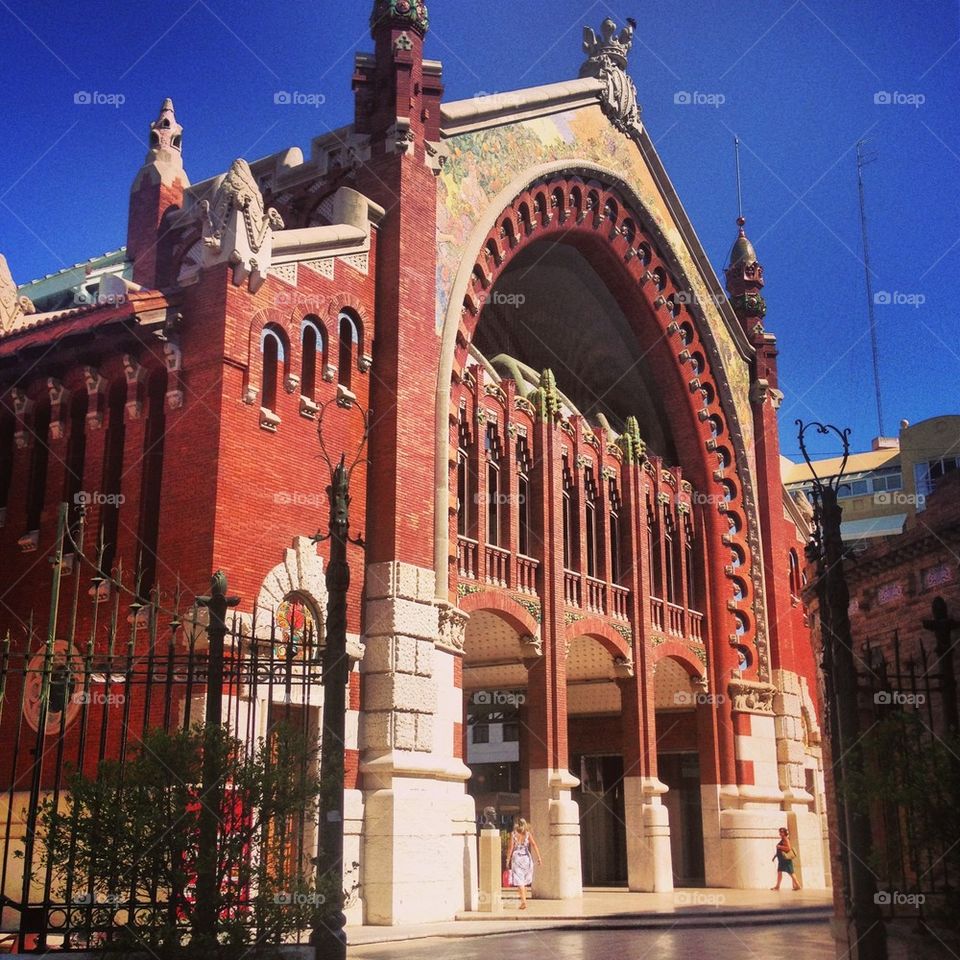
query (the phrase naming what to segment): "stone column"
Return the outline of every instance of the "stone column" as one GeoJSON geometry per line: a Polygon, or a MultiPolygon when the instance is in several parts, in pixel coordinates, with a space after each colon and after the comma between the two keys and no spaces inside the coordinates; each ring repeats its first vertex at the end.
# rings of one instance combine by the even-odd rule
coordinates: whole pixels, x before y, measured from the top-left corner
{"type": "Polygon", "coordinates": [[[388,925],[449,920],[459,911],[475,906],[476,876],[476,828],[474,802],[463,790],[470,771],[454,753],[454,727],[460,716],[460,705],[453,702],[453,655],[444,649],[435,594],[434,570],[391,561],[368,565],[366,579],[366,652],[360,668],[364,676],[360,768],[364,792],[363,895],[366,923],[388,925]]]}
{"type": "Polygon", "coordinates": [[[529,819],[544,861],[543,865],[535,868],[533,891],[536,897],[548,899],[563,899],[581,896],[582,890],[579,809],[570,792],[580,782],[569,773],[565,761],[560,762],[557,741],[561,741],[564,756],[566,751],[566,709],[558,703],[557,690],[565,687],[565,669],[558,667],[555,650],[528,662],[528,686],[527,693],[529,734],[529,819]]]}
{"type": "Polygon", "coordinates": [[[673,889],[672,859],[668,810],[661,799],[668,789],[656,776],[643,774],[640,759],[640,752],[644,728],[640,705],[640,690],[637,685],[646,682],[644,677],[629,676],[618,681],[621,695],[624,754],[624,809],[626,825],[628,886],[631,891],[666,892],[673,889]]]}

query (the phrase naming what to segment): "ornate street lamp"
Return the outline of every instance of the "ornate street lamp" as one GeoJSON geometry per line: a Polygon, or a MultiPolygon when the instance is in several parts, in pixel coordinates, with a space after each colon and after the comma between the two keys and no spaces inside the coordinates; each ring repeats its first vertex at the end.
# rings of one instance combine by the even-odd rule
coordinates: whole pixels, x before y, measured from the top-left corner
{"type": "Polygon", "coordinates": [[[822,660],[834,789],[835,825],[838,835],[848,940],[848,957],[860,960],[886,960],[886,930],[875,899],[875,880],[867,864],[872,845],[871,829],[868,813],[844,797],[845,785],[862,772],[862,758],[859,747],[858,683],[849,616],[849,591],[845,577],[841,531],[842,508],[838,504],[838,494],[849,457],[849,430],[815,421],[805,424],[796,420],[800,450],[813,478],[814,537],[807,549],[808,559],[816,565],[816,585],[821,633],[822,660]],[[833,477],[820,479],[806,448],[805,434],[812,426],[819,435],[839,437],[843,451],[840,468],[833,477]]]}
{"type": "Polygon", "coordinates": [[[362,434],[355,458],[348,468],[345,464],[345,454],[341,453],[336,467],[328,454],[323,433],[323,420],[327,405],[320,404],[317,415],[318,439],[331,479],[327,491],[330,509],[327,535],[315,535],[314,542],[330,541],[330,556],[326,572],[326,584],[328,593],[322,680],[324,692],[321,752],[318,856],[316,861],[317,891],[321,896],[310,939],[319,960],[346,960],[343,872],[344,759],[346,692],[350,669],[346,645],[346,612],[350,573],[346,552],[348,542],[363,547],[363,539],[349,537],[350,481],[353,471],[361,461],[369,432],[369,416],[351,396],[338,397],[337,406],[348,409],[355,406],[362,418],[362,434]]]}

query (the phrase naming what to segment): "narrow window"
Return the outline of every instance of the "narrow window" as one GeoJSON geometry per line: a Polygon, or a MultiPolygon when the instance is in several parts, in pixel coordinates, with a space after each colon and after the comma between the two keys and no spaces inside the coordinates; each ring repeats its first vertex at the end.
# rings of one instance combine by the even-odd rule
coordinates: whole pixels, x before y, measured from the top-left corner
{"type": "Polygon", "coordinates": [[[346,389],[351,389],[353,364],[355,360],[354,353],[354,345],[359,343],[359,339],[357,325],[352,317],[346,313],[341,313],[339,319],[339,381],[346,389]]]}
{"type": "Polygon", "coordinates": [[[663,580],[663,570],[660,534],[657,524],[656,513],[648,502],[647,519],[648,553],[650,560],[650,586],[652,595],[660,599],[664,599],[663,580]]]}
{"type": "Polygon", "coordinates": [[[699,604],[699,592],[696,562],[696,554],[694,542],[692,535],[686,539],[685,547],[686,553],[687,585],[687,605],[688,609],[696,611],[700,609],[699,604]]]}
{"type": "Polygon", "coordinates": [[[529,451],[525,437],[519,437],[517,444],[517,461],[518,471],[517,494],[518,516],[518,544],[520,555],[531,556],[532,545],[531,526],[530,481],[529,482],[530,464],[529,451]]]}
{"type": "Polygon", "coordinates": [[[157,554],[161,497],[165,432],[165,408],[166,372],[158,369],[153,375],[148,385],[149,411],[145,433],[138,540],[140,552],[139,563],[141,575],[140,586],[141,598],[148,599],[156,581],[158,561],[157,554]]]}
{"type": "Polygon", "coordinates": [[[610,516],[609,514],[611,582],[620,585],[622,576],[620,516],[621,503],[615,480],[611,478],[609,485],[609,494],[610,516]]]}
{"type": "Polygon", "coordinates": [[[49,459],[49,440],[48,435],[51,416],[49,403],[37,408],[33,431],[34,439],[30,471],[29,487],[27,495],[27,531],[39,530],[46,491],[47,471],[49,459]]]}
{"type": "Polygon", "coordinates": [[[64,497],[70,512],[71,520],[76,519],[78,507],[79,494],[83,489],[86,447],[86,417],[88,398],[86,391],[81,390],[74,393],[70,408],[70,431],[67,452],[64,497]]]}
{"type": "Polygon", "coordinates": [[[126,393],[126,383],[121,380],[114,384],[109,395],[108,429],[105,444],[105,458],[102,490],[98,499],[102,505],[100,531],[104,548],[102,568],[109,575],[117,558],[117,547],[125,433],[124,413],[126,393]]]}
{"type": "Polygon", "coordinates": [[[473,536],[475,523],[474,510],[476,484],[474,468],[471,455],[472,441],[466,410],[461,407],[458,426],[457,479],[457,531],[459,536],[468,537],[473,536]]]}
{"type": "Polygon", "coordinates": [[[324,337],[314,318],[306,318],[302,326],[301,349],[301,394],[310,399],[315,399],[318,365],[322,368],[324,361],[324,337]]]}
{"type": "Polygon", "coordinates": [[[562,516],[563,528],[563,560],[565,569],[572,570],[578,553],[577,544],[579,532],[577,527],[576,516],[575,491],[572,474],[569,468],[568,458],[563,457],[563,512],[562,516]]]}
{"type": "Polygon", "coordinates": [[[278,391],[277,381],[285,358],[283,344],[279,336],[275,331],[268,328],[264,330],[261,342],[263,358],[262,406],[272,411],[276,411],[278,391]]]}
{"type": "Polygon", "coordinates": [[[502,514],[501,507],[502,494],[500,466],[501,456],[500,443],[496,425],[488,424],[485,437],[487,460],[487,544],[499,547],[501,541],[502,514]]]}
{"type": "Polygon", "coordinates": [[[14,431],[15,427],[13,417],[7,414],[4,409],[0,407],[0,509],[6,508],[8,504],[9,490],[12,477],[14,440],[14,431]]]}
{"type": "Polygon", "coordinates": [[[597,555],[599,546],[598,540],[596,490],[592,470],[588,468],[585,475],[584,489],[585,511],[585,527],[587,575],[594,578],[598,577],[599,564],[597,555]]]}

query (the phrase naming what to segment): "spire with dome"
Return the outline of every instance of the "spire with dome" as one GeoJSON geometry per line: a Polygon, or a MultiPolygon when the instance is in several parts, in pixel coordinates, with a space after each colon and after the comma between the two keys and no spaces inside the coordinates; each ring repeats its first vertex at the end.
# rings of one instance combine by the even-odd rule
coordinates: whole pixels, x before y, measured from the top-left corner
{"type": "Polygon", "coordinates": [[[742,215],[737,218],[739,232],[731,250],[725,272],[726,286],[733,308],[748,334],[757,323],[761,325],[766,312],[766,306],[761,291],[764,285],[764,270],[758,260],[753,244],[746,235],[744,228],[746,219],[742,215]]]}

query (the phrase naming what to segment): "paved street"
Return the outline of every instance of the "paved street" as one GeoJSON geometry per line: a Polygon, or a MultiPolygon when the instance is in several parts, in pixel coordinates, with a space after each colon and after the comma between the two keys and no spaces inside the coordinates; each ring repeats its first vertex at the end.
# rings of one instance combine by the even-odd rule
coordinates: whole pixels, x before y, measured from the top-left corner
{"type": "Polygon", "coordinates": [[[458,960],[484,960],[503,956],[535,960],[592,960],[599,957],[620,960],[702,960],[765,960],[793,955],[808,960],[832,960],[834,954],[827,921],[798,924],[702,928],[698,929],[655,930],[526,931],[520,933],[488,936],[430,938],[406,942],[363,945],[348,950],[349,960],[379,960],[383,958],[416,958],[420,960],[439,960],[454,957],[458,960]]]}

